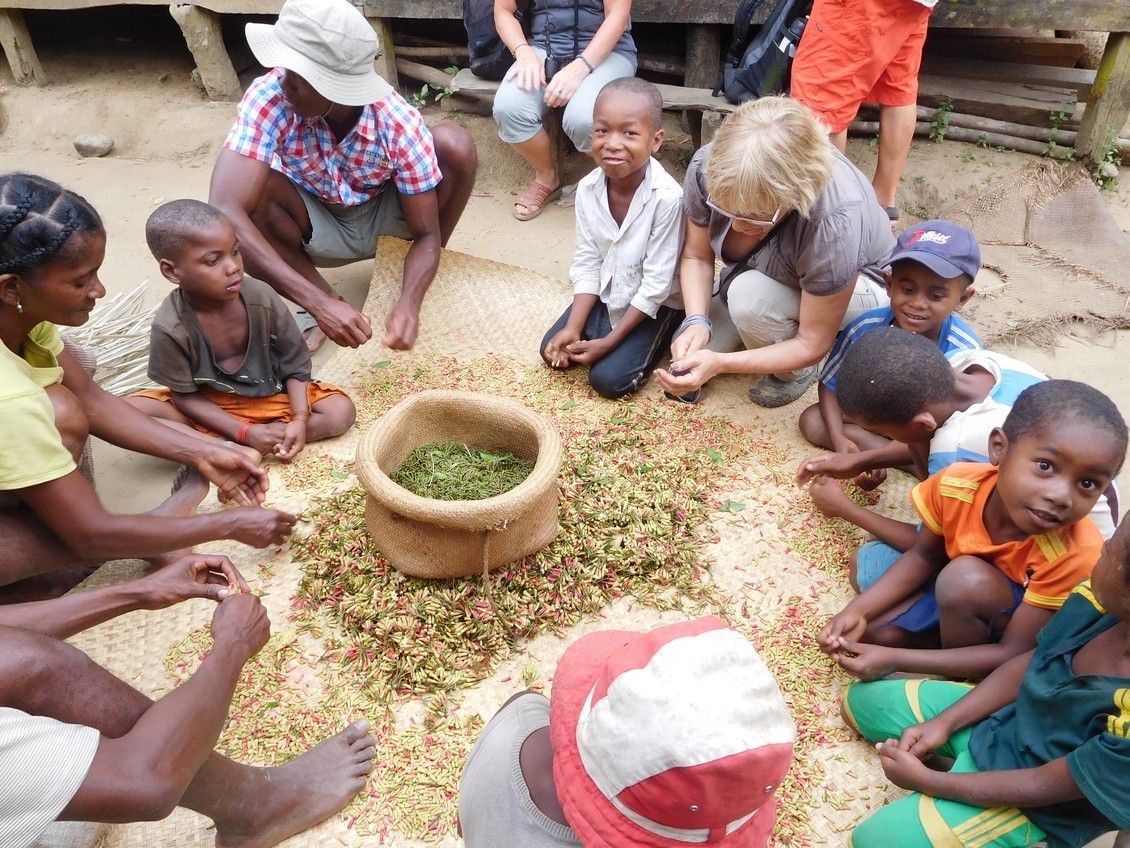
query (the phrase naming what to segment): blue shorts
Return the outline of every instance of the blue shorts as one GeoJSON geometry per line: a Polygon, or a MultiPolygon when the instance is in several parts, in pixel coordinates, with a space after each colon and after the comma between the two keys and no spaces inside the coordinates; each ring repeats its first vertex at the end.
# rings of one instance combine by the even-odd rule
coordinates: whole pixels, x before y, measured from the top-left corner
{"type": "MultiPolygon", "coordinates": [[[[940,618],[933,583],[911,607],[889,622],[889,624],[910,632],[917,633],[937,628],[940,622],[940,618]]],[[[999,617],[1003,615],[1011,615],[1022,601],[1025,590],[1023,586],[1010,580],[1009,584],[1012,591],[1013,602],[1011,606],[999,610],[989,622],[989,629],[991,634],[999,617]]]]}

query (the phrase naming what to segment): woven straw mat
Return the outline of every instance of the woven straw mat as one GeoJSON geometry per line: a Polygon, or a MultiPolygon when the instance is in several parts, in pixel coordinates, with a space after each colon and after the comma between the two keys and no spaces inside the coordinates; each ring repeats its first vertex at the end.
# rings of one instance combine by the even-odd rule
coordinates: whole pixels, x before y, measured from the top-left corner
{"type": "Polygon", "coordinates": [[[1051,345],[1073,321],[1105,328],[1130,327],[1130,283],[1125,272],[1130,259],[1130,237],[1120,231],[1096,187],[1081,167],[1038,161],[1009,179],[997,181],[973,197],[966,197],[937,212],[933,217],[955,221],[973,230],[981,245],[984,268],[976,283],[977,294],[962,313],[978,331],[987,347],[1005,340],[1051,345]]]}
{"type": "MultiPolygon", "coordinates": [[[[422,310],[419,342],[409,356],[449,355],[469,362],[488,351],[506,355],[526,364],[537,364],[539,339],[571,300],[568,283],[513,266],[446,251],[422,310]]],[[[714,577],[724,589],[743,596],[753,623],[769,631],[788,605],[798,598],[820,610],[814,629],[851,597],[847,584],[814,590],[811,567],[773,520],[760,520],[761,507],[719,516],[710,553],[715,560],[714,577]]],[[[99,662],[146,693],[159,696],[171,685],[162,666],[171,645],[210,618],[211,605],[201,601],[181,604],[165,611],[132,613],[75,637],[72,641],[99,662]]],[[[848,832],[870,809],[900,794],[885,781],[870,747],[847,734],[834,709],[839,687],[827,693],[828,715],[820,720],[832,738],[819,755],[826,764],[822,797],[831,802],[813,804],[811,845],[846,846],[848,832]]],[[[815,401],[815,390],[804,400],[780,411],[757,410],[745,397],[749,379],[725,377],[714,380],[705,394],[706,408],[773,440],[782,458],[774,468],[748,468],[748,487],[721,495],[774,509],[794,507],[808,497],[790,483],[799,461],[814,452],[800,438],[794,420],[806,402],[815,401]]],[[[525,646],[524,655],[505,661],[493,677],[462,694],[464,707],[488,717],[511,694],[523,667],[534,664],[546,681],[565,647],[583,633],[609,627],[645,629],[670,620],[672,615],[633,605],[625,599],[608,608],[602,617],[576,625],[560,637],[542,634],[525,646]]],[[[227,553],[263,594],[273,622],[284,621],[299,577],[285,550],[258,552],[231,542],[207,546],[207,550],[227,553]]],[[[107,848],[166,848],[212,844],[208,820],[180,809],[164,822],[116,826],[103,844],[107,848]]],[[[407,243],[383,237],[378,248],[372,285],[364,310],[380,327],[398,292],[407,243]]],[[[374,340],[360,349],[337,351],[317,377],[348,387],[361,367],[399,355],[381,347],[378,332],[374,340]]],[[[392,833],[384,843],[356,836],[339,817],[292,839],[287,846],[419,844],[392,833]]],[[[353,432],[338,439],[309,446],[307,450],[351,459],[358,436],[353,432]]],[[[906,482],[893,472],[880,509],[905,513],[906,482]]],[[[304,503],[272,474],[271,506],[299,511],[304,503]]],[[[92,586],[138,574],[138,563],[114,563],[93,579],[92,586]]],[[[458,846],[459,839],[447,836],[441,846],[458,846]]],[[[203,508],[218,509],[212,495],[203,508]]]]}

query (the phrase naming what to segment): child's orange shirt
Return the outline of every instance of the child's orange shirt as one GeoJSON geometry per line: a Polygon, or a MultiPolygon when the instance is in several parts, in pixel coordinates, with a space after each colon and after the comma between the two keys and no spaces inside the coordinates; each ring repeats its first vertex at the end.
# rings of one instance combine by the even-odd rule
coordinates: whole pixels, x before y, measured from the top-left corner
{"type": "Polygon", "coordinates": [[[1087,516],[1069,526],[1021,540],[997,544],[992,541],[983,520],[985,506],[997,483],[997,469],[993,465],[981,463],[955,463],[928,478],[913,489],[911,499],[927,528],[944,538],[947,555],[951,560],[963,555],[977,556],[991,563],[1014,582],[1025,587],[1024,602],[1040,608],[1056,610],[1061,606],[1076,584],[1090,576],[1104,542],[1095,524],[1087,516]]]}

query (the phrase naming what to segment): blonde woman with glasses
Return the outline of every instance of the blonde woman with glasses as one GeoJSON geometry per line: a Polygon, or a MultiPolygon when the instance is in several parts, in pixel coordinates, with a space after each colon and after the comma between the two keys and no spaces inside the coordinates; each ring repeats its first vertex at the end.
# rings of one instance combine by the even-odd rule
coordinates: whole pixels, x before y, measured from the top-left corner
{"type": "Polygon", "coordinates": [[[687,318],[674,336],[671,369],[656,371],[657,380],[668,393],[693,403],[704,384],[720,372],[759,375],[748,394],[754,403],[771,408],[795,401],[816,379],[821,362],[842,326],[865,311],[888,303],[881,272],[894,246],[889,219],[878,202],[869,180],[829,142],[827,131],[804,105],[784,97],[768,97],[744,104],[724,121],[713,142],[696,151],[686,174],[683,203],[687,230],[679,270],[687,318]],[[738,330],[745,350],[723,353],[708,349],[714,327],[709,317],[713,295],[718,295],[738,330]],[[715,285],[715,262],[720,257],[724,267],[715,285]]]}

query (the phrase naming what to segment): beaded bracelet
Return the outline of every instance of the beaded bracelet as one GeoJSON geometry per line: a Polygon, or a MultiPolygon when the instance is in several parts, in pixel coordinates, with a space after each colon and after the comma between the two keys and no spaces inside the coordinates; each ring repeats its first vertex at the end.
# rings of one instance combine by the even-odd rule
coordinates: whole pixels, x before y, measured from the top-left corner
{"type": "Polygon", "coordinates": [[[583,54],[579,54],[578,57],[586,66],[589,72],[590,73],[594,72],[595,69],[593,65],[583,54]]]}
{"type": "Polygon", "coordinates": [[[675,332],[675,336],[679,335],[691,326],[699,325],[707,328],[709,335],[713,336],[713,323],[706,315],[687,315],[675,332]]]}

